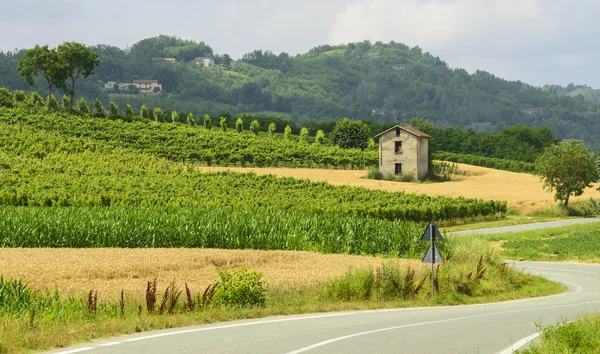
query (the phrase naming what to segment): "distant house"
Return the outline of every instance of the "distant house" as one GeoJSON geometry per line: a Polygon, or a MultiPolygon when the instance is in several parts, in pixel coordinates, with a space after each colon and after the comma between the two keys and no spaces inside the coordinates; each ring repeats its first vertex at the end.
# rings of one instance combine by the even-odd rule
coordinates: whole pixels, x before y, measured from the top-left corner
{"type": "Polygon", "coordinates": [[[424,179],[428,174],[428,142],[431,136],[412,127],[396,125],[379,134],[375,137],[379,142],[379,169],[385,175],[401,175],[406,174],[413,175],[418,180],[424,179]]]}
{"type": "Polygon", "coordinates": [[[133,84],[141,93],[151,93],[155,92],[155,88],[158,88],[162,93],[162,84],[161,84],[156,80],[135,80],[134,79],[133,84]]]}
{"type": "Polygon", "coordinates": [[[104,88],[107,90],[114,90],[114,85],[115,87],[116,82],[108,82],[104,84],[104,88]]]}
{"type": "Polygon", "coordinates": [[[167,61],[172,63],[176,62],[176,58],[163,58],[164,61],[167,61]]]}
{"type": "Polygon", "coordinates": [[[535,109],[521,109],[520,111],[525,114],[530,115],[538,111],[535,109]]]}
{"type": "Polygon", "coordinates": [[[380,53],[378,52],[371,52],[366,54],[368,55],[366,56],[376,58],[380,56],[380,53]]]}
{"type": "Polygon", "coordinates": [[[200,66],[207,67],[215,66],[215,62],[213,58],[205,57],[198,57],[192,60],[194,62],[200,65],[200,66]]]}
{"type": "Polygon", "coordinates": [[[394,70],[403,70],[407,67],[406,66],[405,64],[392,64],[394,65],[389,65],[390,68],[394,70]]]}

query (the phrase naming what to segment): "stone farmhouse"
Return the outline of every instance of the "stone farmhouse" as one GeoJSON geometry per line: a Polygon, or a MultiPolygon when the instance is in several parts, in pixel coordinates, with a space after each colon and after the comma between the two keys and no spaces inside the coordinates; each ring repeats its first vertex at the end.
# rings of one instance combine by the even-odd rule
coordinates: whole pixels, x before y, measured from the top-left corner
{"type": "Polygon", "coordinates": [[[382,132],[375,137],[379,142],[379,169],[385,176],[394,175],[413,175],[417,180],[421,180],[427,177],[428,173],[428,142],[431,136],[412,127],[397,125],[382,132]]]}

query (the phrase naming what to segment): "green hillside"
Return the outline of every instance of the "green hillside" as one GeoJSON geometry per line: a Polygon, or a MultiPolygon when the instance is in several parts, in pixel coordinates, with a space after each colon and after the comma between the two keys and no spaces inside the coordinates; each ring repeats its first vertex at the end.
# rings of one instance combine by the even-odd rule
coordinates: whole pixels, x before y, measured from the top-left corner
{"type": "MultiPolygon", "coordinates": [[[[396,121],[407,122],[413,117],[425,116],[438,127],[461,127],[484,131],[498,132],[504,127],[521,123],[531,127],[548,126],[557,137],[583,139],[595,149],[600,147],[600,105],[528,85],[519,81],[506,81],[482,70],[471,74],[460,68],[451,68],[441,59],[417,47],[411,48],[400,43],[352,43],[336,46],[325,45],[314,48],[304,54],[293,56],[283,53],[276,55],[268,51],[255,51],[233,61],[225,54],[215,54],[208,45],[164,36],[139,41],[127,51],[105,45],[92,47],[100,54],[100,65],[93,76],[78,83],[78,92],[89,98],[100,98],[106,105],[110,99],[121,105],[128,103],[138,107],[142,104],[193,113],[198,117],[206,113],[215,114],[225,111],[235,114],[242,112],[279,112],[302,124],[311,121],[329,121],[345,117],[367,119],[382,123],[396,121]],[[123,95],[104,90],[103,83],[110,81],[129,83],[136,79],[157,79],[163,84],[163,92],[159,95],[123,95]],[[217,67],[202,67],[192,61],[195,56],[208,56],[214,58],[217,67]],[[164,57],[175,57],[176,63],[165,62],[164,57]]],[[[23,52],[0,54],[0,85],[13,89],[28,89],[15,68],[23,52]]],[[[34,88],[44,94],[45,86],[40,80],[34,88]]]]}

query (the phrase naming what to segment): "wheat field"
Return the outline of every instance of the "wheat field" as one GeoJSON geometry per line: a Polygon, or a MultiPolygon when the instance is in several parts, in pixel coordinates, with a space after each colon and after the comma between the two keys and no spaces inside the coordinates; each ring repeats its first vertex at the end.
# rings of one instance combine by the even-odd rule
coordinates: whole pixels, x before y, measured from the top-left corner
{"type": "Polygon", "coordinates": [[[200,249],[108,249],[4,248],[0,248],[0,267],[3,278],[20,278],[31,287],[40,291],[58,286],[62,295],[79,295],[96,288],[100,298],[117,298],[122,288],[128,297],[143,298],[147,281],[157,278],[159,291],[175,280],[181,287],[185,281],[193,292],[200,292],[217,279],[215,267],[245,267],[262,272],[268,283],[268,287],[273,290],[298,287],[313,287],[329,279],[341,276],[351,267],[378,267],[383,262],[395,262],[408,266],[419,267],[423,266],[419,260],[387,260],[381,258],[307,252],[242,250],[200,249]]]}
{"type": "MultiPolygon", "coordinates": [[[[436,183],[412,183],[376,180],[366,179],[367,170],[345,170],[290,168],[252,168],[230,167],[201,167],[201,171],[217,171],[230,170],[234,172],[254,172],[260,175],[265,174],[271,174],[282,177],[305,178],[316,181],[325,181],[334,185],[341,185],[360,186],[371,189],[378,189],[392,191],[403,191],[409,193],[419,193],[431,195],[439,195],[455,197],[478,198],[486,200],[503,200],[507,201],[509,208],[514,208],[525,214],[550,208],[559,203],[554,200],[554,194],[543,189],[540,178],[530,174],[510,172],[463,164],[458,164],[459,173],[464,174],[452,181],[436,183]]],[[[581,196],[571,198],[571,201],[583,200],[591,198],[600,199],[600,192],[596,190],[600,184],[595,184],[593,188],[586,189],[585,193],[581,196]]]]}

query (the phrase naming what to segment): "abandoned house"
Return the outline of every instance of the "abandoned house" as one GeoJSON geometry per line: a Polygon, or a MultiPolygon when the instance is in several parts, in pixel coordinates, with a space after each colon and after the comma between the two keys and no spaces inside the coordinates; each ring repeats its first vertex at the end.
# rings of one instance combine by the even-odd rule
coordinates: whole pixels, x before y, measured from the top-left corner
{"type": "Polygon", "coordinates": [[[428,141],[432,137],[412,127],[397,125],[382,132],[375,137],[379,142],[379,169],[385,176],[394,175],[413,175],[418,181],[426,178],[428,174],[428,141]]]}

